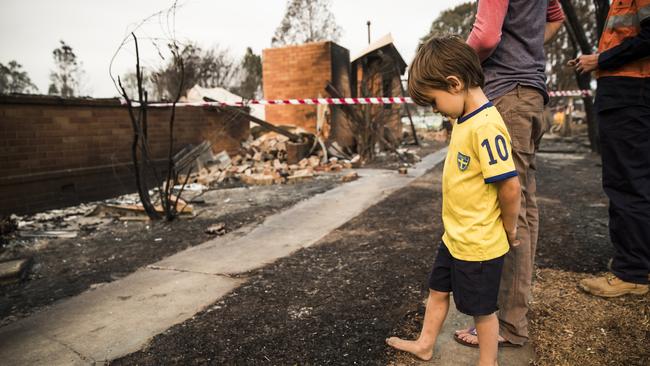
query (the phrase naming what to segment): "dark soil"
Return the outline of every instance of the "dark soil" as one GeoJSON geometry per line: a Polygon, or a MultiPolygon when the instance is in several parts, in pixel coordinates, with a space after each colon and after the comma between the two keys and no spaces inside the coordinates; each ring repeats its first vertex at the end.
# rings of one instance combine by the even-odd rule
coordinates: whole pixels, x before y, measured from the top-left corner
{"type": "Polygon", "coordinates": [[[317,245],[300,251],[271,265],[251,273],[247,283],[202,313],[154,338],[148,348],[111,363],[116,365],[203,364],[287,365],[298,364],[350,364],[383,364],[387,360],[384,341],[407,312],[421,301],[426,290],[426,277],[442,232],[440,219],[440,167],[408,187],[397,192],[330,234],[317,245]]]}
{"type": "MultiPolygon", "coordinates": [[[[246,284],[192,319],[157,336],[146,349],[113,362],[117,365],[209,364],[417,364],[413,359],[386,347],[383,340],[387,336],[395,334],[415,337],[420,327],[424,309],[422,301],[426,296],[426,279],[442,229],[440,223],[439,169],[397,192],[329,235],[318,244],[252,273],[246,284]]],[[[605,198],[601,191],[599,159],[590,155],[553,153],[539,155],[539,201],[542,219],[531,318],[532,340],[536,355],[535,365],[649,365],[650,295],[606,300],[593,297],[576,290],[576,280],[604,271],[612,250],[607,238],[607,211],[605,198]]],[[[566,142],[554,142],[564,152],[573,150],[566,142]]]]}
{"type": "Polygon", "coordinates": [[[200,214],[192,219],[180,219],[171,223],[161,222],[113,222],[96,229],[87,226],[75,239],[49,239],[29,243],[11,254],[18,257],[33,256],[34,264],[27,282],[0,287],[0,325],[8,324],[58,300],[79,294],[95,284],[114,281],[163,258],[195,245],[208,241],[215,237],[204,232],[206,228],[215,223],[224,223],[227,231],[232,231],[249,224],[260,223],[268,216],[312,196],[326,191],[340,184],[338,176],[322,176],[317,179],[294,185],[241,188],[206,192],[207,205],[194,205],[200,214]],[[228,203],[224,202],[223,197],[228,197],[228,203]]]}

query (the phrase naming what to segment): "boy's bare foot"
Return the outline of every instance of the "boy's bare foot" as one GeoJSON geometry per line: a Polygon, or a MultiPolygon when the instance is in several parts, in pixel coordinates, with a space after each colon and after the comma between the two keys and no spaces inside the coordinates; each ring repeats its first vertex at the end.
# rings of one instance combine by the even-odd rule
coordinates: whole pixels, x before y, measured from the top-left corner
{"type": "Polygon", "coordinates": [[[386,339],[386,343],[390,346],[396,349],[410,353],[422,360],[427,361],[431,359],[433,355],[433,348],[420,345],[417,341],[410,341],[401,339],[397,337],[391,337],[386,339]]]}

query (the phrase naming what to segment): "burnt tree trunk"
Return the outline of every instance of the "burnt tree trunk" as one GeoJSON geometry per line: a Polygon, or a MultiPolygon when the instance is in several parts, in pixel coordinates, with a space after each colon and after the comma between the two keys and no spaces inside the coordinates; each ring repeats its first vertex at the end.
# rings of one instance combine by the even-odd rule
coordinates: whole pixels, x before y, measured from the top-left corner
{"type": "MultiPolygon", "coordinates": [[[[577,55],[578,48],[583,55],[592,54],[593,45],[589,44],[585,31],[580,22],[573,6],[569,0],[560,0],[566,18],[565,25],[577,55]]],[[[593,101],[593,97],[585,94],[583,97],[588,128],[588,134],[591,151],[600,153],[598,130],[598,123],[595,114],[593,101]]],[[[576,72],[576,81],[580,90],[590,90],[591,78],[591,73],[581,74],[576,72]]]]}
{"type": "Polygon", "coordinates": [[[594,4],[596,9],[597,35],[599,40],[604,29],[605,24],[607,16],[609,12],[610,5],[608,0],[594,0],[594,4]]]}

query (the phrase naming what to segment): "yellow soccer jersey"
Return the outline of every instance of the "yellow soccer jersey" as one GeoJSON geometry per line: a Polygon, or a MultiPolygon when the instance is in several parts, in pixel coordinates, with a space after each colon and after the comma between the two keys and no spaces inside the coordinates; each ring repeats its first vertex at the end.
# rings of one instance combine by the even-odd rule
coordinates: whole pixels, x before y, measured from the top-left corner
{"type": "Polygon", "coordinates": [[[458,119],[453,129],[443,172],[443,207],[442,214],[445,231],[443,241],[454,258],[467,261],[484,261],[503,256],[509,249],[506,233],[502,222],[496,187],[494,183],[517,175],[511,151],[511,139],[502,118],[494,106],[488,102],[477,110],[458,119]]]}

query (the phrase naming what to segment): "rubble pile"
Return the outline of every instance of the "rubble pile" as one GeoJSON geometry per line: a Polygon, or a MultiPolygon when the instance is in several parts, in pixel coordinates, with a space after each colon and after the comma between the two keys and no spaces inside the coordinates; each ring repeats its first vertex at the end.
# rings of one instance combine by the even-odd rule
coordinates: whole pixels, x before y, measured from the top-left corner
{"type": "Polygon", "coordinates": [[[308,151],[300,152],[306,145],[297,147],[287,137],[274,133],[267,133],[256,139],[247,141],[243,144],[239,154],[231,158],[224,151],[213,157],[211,161],[198,164],[204,167],[188,176],[180,176],[178,182],[183,183],[186,178],[188,183],[195,183],[210,187],[215,187],[225,182],[238,181],[248,185],[268,185],[294,183],[310,179],[322,172],[340,172],[344,169],[349,169],[360,166],[360,157],[356,156],[350,160],[333,157],[326,160],[322,151],[307,157],[308,151]]]}

